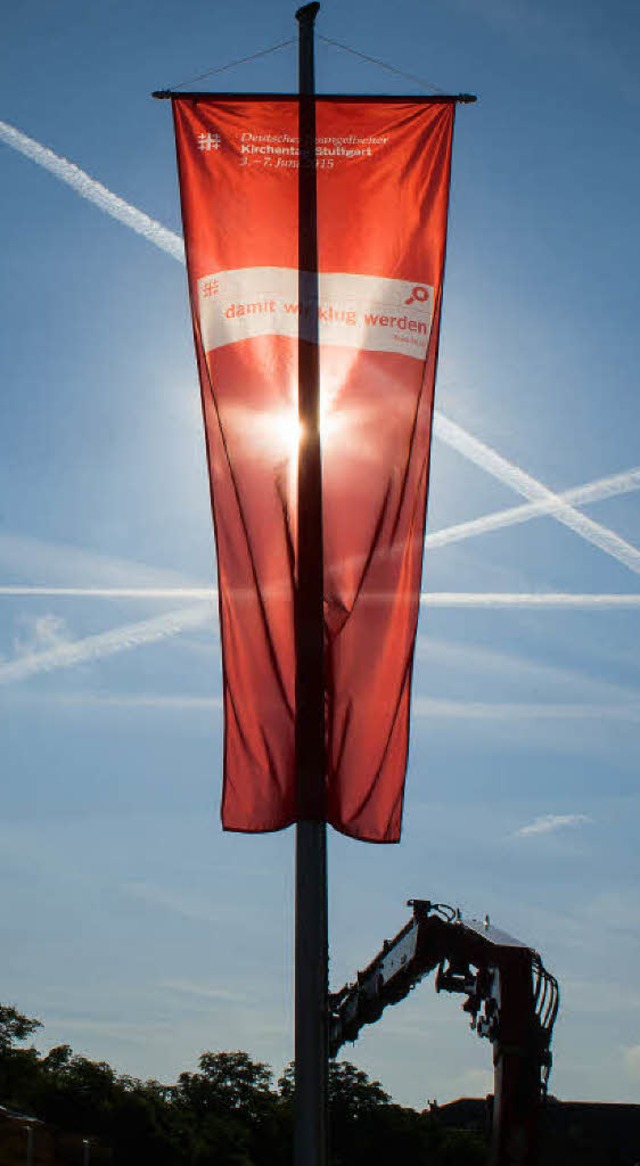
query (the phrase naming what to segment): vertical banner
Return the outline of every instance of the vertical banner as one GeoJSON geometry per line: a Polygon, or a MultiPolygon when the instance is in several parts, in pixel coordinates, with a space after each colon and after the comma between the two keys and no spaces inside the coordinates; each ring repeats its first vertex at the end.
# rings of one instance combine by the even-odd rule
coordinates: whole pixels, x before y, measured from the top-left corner
{"type": "Polygon", "coordinates": [[[281,829],[296,820],[294,594],[296,582],[297,381],[298,339],[319,324],[324,556],[325,682],[327,762],[327,819],[337,830],[366,841],[393,842],[399,840],[408,745],[411,677],[419,602],[433,402],[444,266],[454,99],[316,98],[319,295],[306,297],[298,275],[298,169],[309,162],[308,148],[298,140],[298,103],[294,97],[173,96],[189,286],[202,394],[218,564],[223,663],[225,728],[222,818],[225,829],[254,832],[281,829]]]}

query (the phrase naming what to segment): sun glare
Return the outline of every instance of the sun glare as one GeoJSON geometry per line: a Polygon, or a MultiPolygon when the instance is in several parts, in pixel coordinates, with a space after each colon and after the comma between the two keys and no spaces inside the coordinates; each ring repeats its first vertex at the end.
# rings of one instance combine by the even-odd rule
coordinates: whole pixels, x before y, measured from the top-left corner
{"type": "Polygon", "coordinates": [[[300,442],[304,431],[300,422],[294,405],[288,408],[269,415],[267,423],[270,438],[277,458],[282,457],[297,463],[300,442]]]}

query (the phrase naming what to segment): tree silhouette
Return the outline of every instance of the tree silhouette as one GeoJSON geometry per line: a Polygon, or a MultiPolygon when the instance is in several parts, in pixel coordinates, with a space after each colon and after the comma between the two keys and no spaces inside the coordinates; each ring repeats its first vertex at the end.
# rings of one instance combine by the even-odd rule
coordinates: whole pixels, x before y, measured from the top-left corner
{"type": "MultiPolygon", "coordinates": [[[[33,1047],[20,1047],[41,1027],[39,1021],[25,1016],[9,1005],[0,1007],[0,1104],[32,1115],[44,1123],[42,1138],[55,1147],[55,1166],[78,1166],[83,1159],[83,1144],[90,1140],[92,1166],[135,1166],[148,1161],[157,1166],[291,1166],[293,1066],[289,1066],[275,1088],[271,1068],[242,1051],[203,1052],[197,1070],[181,1072],[175,1084],[139,1080],[116,1072],[109,1064],[78,1055],[65,1043],[42,1055],[33,1047]]],[[[329,1083],[331,1166],[387,1166],[399,1157],[417,1166],[474,1166],[484,1160],[483,1141],[473,1135],[444,1130],[432,1113],[420,1113],[395,1105],[380,1083],[346,1060],[330,1064],[329,1083]]],[[[23,1166],[23,1157],[2,1156],[2,1166],[23,1166]]],[[[37,1160],[44,1166],[53,1166],[52,1154],[44,1151],[37,1160]]]]}

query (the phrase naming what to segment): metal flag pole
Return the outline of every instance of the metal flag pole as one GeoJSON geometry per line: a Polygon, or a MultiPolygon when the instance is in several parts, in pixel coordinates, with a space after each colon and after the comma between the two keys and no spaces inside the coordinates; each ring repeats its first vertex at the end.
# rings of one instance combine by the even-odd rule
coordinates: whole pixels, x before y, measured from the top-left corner
{"type": "Polygon", "coordinates": [[[296,715],[295,738],[297,803],[295,941],[295,1101],[294,1166],[327,1166],[327,1100],[328,1050],[327,1027],[328,957],[325,753],[322,493],[320,437],[316,133],[314,58],[314,22],[321,4],[309,3],[295,12],[299,25],[299,112],[298,259],[300,304],[310,305],[310,312],[299,312],[298,365],[298,410],[300,426],[297,497],[297,582],[295,599],[296,715]]]}

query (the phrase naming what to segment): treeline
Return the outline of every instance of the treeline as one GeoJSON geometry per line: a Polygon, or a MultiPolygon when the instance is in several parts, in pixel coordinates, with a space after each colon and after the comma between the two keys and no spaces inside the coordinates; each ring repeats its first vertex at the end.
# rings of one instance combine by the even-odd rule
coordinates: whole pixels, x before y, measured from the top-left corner
{"type": "MultiPolygon", "coordinates": [[[[175,1084],[167,1085],[154,1080],[142,1081],[117,1072],[108,1064],[76,1055],[68,1045],[57,1046],[44,1055],[27,1042],[42,1025],[9,1006],[0,1006],[0,1107],[46,1122],[43,1128],[60,1132],[55,1145],[74,1142],[85,1146],[83,1161],[94,1165],[110,1160],[114,1166],[256,1166],[292,1166],[292,1067],[276,1083],[271,1069],[243,1052],[205,1052],[200,1058],[197,1072],[182,1072],[175,1084]]],[[[396,1105],[379,1084],[347,1061],[330,1065],[330,1166],[386,1166],[398,1159],[409,1161],[415,1166],[478,1166],[486,1161],[486,1146],[478,1134],[444,1128],[434,1111],[419,1112],[396,1105]]],[[[15,1166],[6,1153],[0,1166],[15,1166]]]]}

